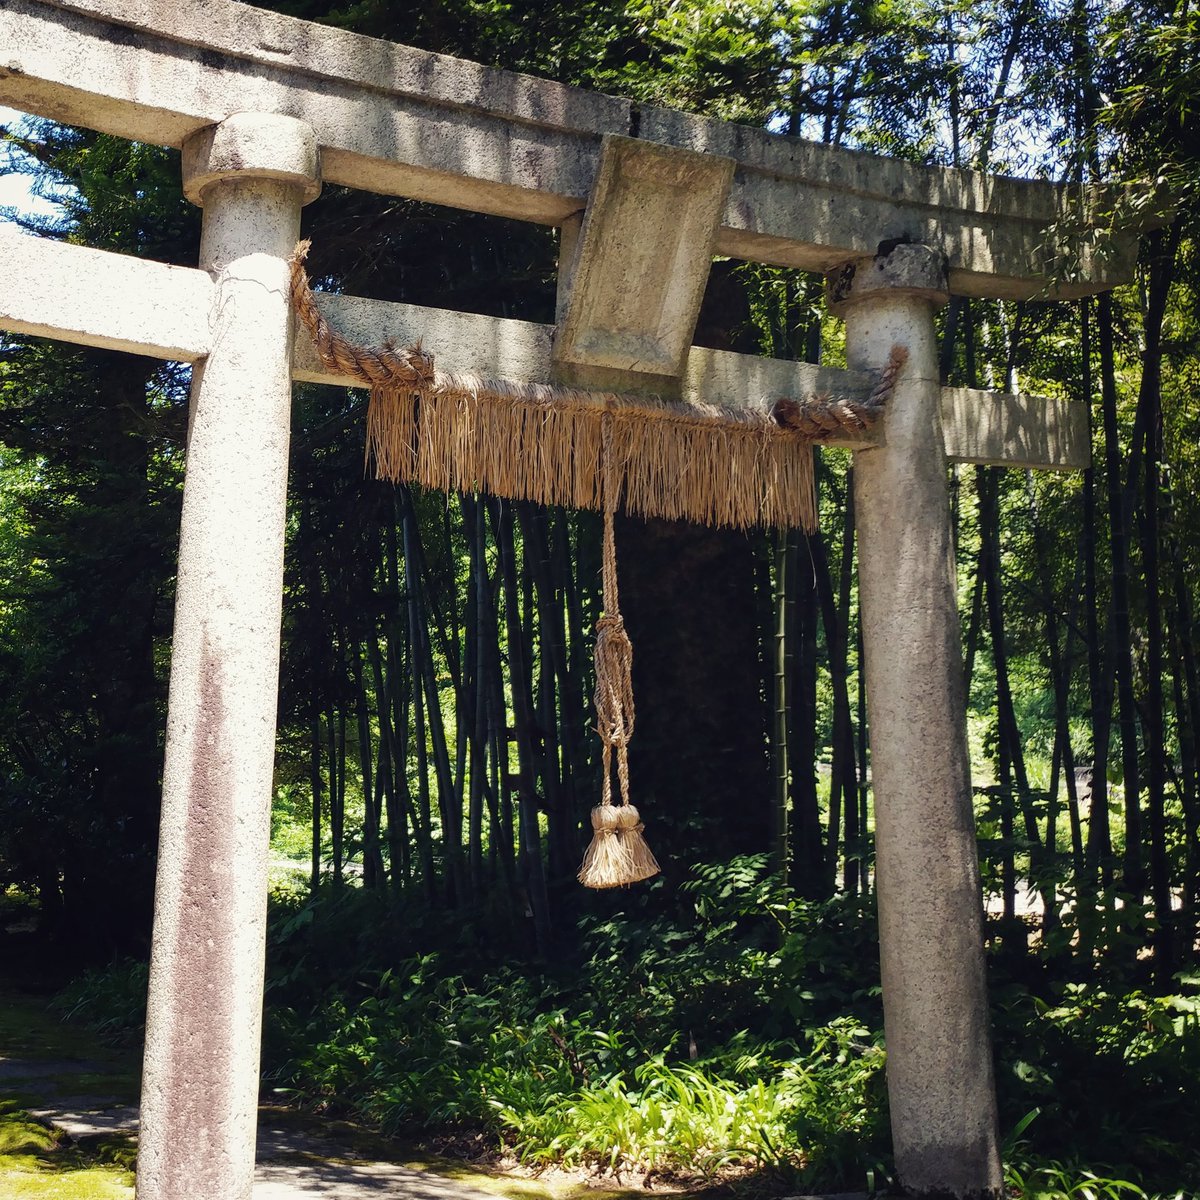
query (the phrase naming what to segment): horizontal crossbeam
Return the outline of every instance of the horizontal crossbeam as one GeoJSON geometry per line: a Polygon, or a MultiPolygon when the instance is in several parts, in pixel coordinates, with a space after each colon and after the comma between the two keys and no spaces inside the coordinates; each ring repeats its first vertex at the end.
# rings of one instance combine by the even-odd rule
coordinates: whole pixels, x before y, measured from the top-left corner
{"type": "MultiPolygon", "coordinates": [[[[736,170],[715,238],[716,254],[824,272],[854,257],[873,255],[881,242],[902,238],[928,244],[948,253],[952,291],[971,296],[1024,298],[1045,294],[1048,227],[1067,214],[1078,220],[1080,192],[1048,182],[1016,180],[874,156],[631,102],[323,26],[226,0],[6,0],[0,11],[0,104],[139,141],[179,147],[187,135],[239,111],[283,112],[308,122],[317,133],[327,182],[556,226],[583,208],[598,170],[602,135],[616,134],[732,159],[736,170]]],[[[1097,255],[1085,244],[1074,277],[1056,288],[1061,297],[1103,291],[1131,277],[1136,238],[1130,233],[1097,255]]]]}
{"type": "Polygon", "coordinates": [[[193,362],[208,354],[210,339],[209,321],[214,285],[205,272],[24,235],[0,223],[0,328],[14,332],[146,355],[172,361],[193,362]]]}
{"type": "MultiPolygon", "coordinates": [[[[317,301],[328,322],[352,342],[377,346],[387,337],[400,346],[418,343],[433,354],[439,367],[449,373],[550,383],[555,379],[552,358],[553,326],[333,294],[320,294],[317,301]]],[[[942,389],[942,416],[947,457],[952,461],[1037,469],[1083,469],[1091,464],[1087,407],[1068,400],[949,387],[942,389]]],[[[807,363],[778,360],[692,346],[681,382],[681,401],[721,406],[771,409],[778,398],[830,394],[865,402],[877,382],[872,375],[807,363]]],[[[293,373],[297,380],[336,385],[348,380],[322,365],[308,339],[298,336],[293,373]]],[[[864,449],[882,442],[883,432],[878,426],[870,431],[828,439],[820,444],[838,448],[864,449]]]]}
{"type": "MultiPolygon", "coordinates": [[[[7,265],[0,277],[0,329],[192,363],[208,355],[214,284],[207,273],[25,235],[0,226],[0,255],[7,265]]],[[[539,383],[554,382],[553,326],[357,297],[321,293],[317,300],[328,321],[352,342],[375,346],[389,339],[400,345],[420,343],[448,373],[539,383]]],[[[947,456],[952,460],[1029,468],[1080,469],[1090,464],[1087,407],[1067,401],[944,387],[942,411],[947,456]]],[[[682,400],[731,407],[751,406],[770,409],[778,398],[831,394],[864,401],[876,383],[871,375],[811,364],[771,359],[692,346],[682,380],[682,400]]],[[[299,381],[345,386],[350,381],[321,364],[307,336],[296,337],[292,376],[299,381]]],[[[879,427],[858,435],[829,440],[826,445],[862,450],[881,441],[879,427]]]]}

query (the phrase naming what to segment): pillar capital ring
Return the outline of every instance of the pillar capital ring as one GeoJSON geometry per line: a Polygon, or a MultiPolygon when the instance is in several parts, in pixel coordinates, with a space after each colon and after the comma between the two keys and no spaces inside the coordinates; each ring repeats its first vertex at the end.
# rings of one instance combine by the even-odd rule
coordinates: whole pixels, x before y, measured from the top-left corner
{"type": "Polygon", "coordinates": [[[305,122],[289,116],[254,112],[234,113],[219,123],[196,131],[184,140],[182,148],[183,189],[188,200],[203,207],[205,191],[223,181],[274,180],[292,184],[300,189],[302,205],[317,198],[321,190],[320,153],[314,129],[305,122]]]}
{"type": "Polygon", "coordinates": [[[832,312],[841,317],[849,307],[866,302],[889,300],[900,296],[926,300],[935,308],[941,307],[949,298],[947,257],[940,251],[920,243],[903,242],[882,246],[874,257],[853,260],[826,275],[827,298],[832,312]]]}

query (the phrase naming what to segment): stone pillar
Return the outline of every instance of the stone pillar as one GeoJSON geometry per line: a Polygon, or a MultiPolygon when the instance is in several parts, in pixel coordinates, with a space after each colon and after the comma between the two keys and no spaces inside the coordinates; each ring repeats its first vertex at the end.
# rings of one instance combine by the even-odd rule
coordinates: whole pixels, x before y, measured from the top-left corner
{"type": "Polygon", "coordinates": [[[999,1198],[1002,1188],[982,937],[982,908],[965,725],[964,686],[933,312],[948,299],[945,257],[922,245],[902,244],[872,259],[855,262],[829,278],[830,304],[845,319],[848,366],[855,369],[880,369],[897,343],[910,355],[884,417],[884,444],[856,454],[855,503],[876,830],[877,879],[888,1082],[894,1148],[899,1181],[908,1194],[963,1198],[999,1198]]]}
{"type": "Polygon", "coordinates": [[[291,388],[292,329],[286,260],[298,235],[300,208],[320,191],[318,152],[312,128],[291,117],[242,113],[190,137],[183,148],[184,192],[204,209],[201,262],[218,283],[212,313],[212,351],[194,370],[179,555],[137,1176],[138,1200],[250,1200],[255,1155],[269,839],[277,701],[291,388]]]}

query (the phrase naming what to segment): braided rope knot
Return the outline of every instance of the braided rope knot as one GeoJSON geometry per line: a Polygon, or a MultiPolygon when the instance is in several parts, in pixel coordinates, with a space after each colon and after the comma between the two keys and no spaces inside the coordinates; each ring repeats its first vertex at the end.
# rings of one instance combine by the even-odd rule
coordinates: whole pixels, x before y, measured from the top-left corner
{"type": "Polygon", "coordinates": [[[820,395],[803,399],[781,398],[776,400],[771,411],[772,418],[779,427],[817,441],[843,432],[860,433],[872,428],[892,398],[900,371],[908,359],[907,347],[896,345],[891,348],[888,362],[881,372],[869,396],[864,400],[820,395]]]}
{"type": "Polygon", "coordinates": [[[602,743],[604,772],[603,803],[612,804],[611,764],[614,749],[617,757],[617,768],[622,804],[629,804],[628,746],[634,732],[635,714],[632,684],[632,645],[619,612],[605,615],[597,622],[595,653],[596,681],[594,696],[598,733],[602,743]]]}
{"type": "Polygon", "coordinates": [[[596,675],[595,703],[600,736],[611,745],[627,745],[632,736],[634,728],[634,710],[632,690],[632,646],[620,614],[601,618],[597,625],[595,653],[596,675]]]}

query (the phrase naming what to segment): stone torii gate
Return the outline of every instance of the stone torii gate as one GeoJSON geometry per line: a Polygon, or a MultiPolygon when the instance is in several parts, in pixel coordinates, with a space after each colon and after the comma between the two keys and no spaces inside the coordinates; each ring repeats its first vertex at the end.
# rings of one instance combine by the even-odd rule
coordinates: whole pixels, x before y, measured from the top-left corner
{"type": "MultiPolygon", "coordinates": [[[[328,320],[359,343],[422,341],[446,370],[494,378],[657,393],[723,404],[760,404],[780,395],[868,394],[894,343],[910,356],[879,428],[841,444],[857,449],[856,505],[877,832],[877,874],[891,1114],[898,1176],[913,1194],[998,1197],[1002,1187],[983,967],[981,921],[947,492],[946,460],[1066,469],[1086,466],[1090,449],[1085,405],[939,386],[933,315],[950,294],[1017,299],[1046,295],[1047,232],[1079,198],[1060,187],[872,157],[621,100],[315,25],[226,0],[2,0],[0,13],[0,104],[127,138],[182,148],[185,194],[204,209],[200,269],[185,269],[1,231],[0,327],[194,364],[172,666],[138,1171],[140,1200],[247,1200],[254,1164],[268,847],[279,650],[291,380],[346,383],[293,338],[287,266],[304,206],[324,181],[561,227],[560,303],[555,327],[331,294],[319,298],[328,320]],[[830,302],[846,318],[847,372],[690,346],[702,292],[714,254],[828,273],[830,302]]],[[[1129,279],[1134,246],[1127,238],[1101,257],[1084,250],[1058,297],[1092,294],[1129,279]]]]}

